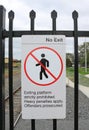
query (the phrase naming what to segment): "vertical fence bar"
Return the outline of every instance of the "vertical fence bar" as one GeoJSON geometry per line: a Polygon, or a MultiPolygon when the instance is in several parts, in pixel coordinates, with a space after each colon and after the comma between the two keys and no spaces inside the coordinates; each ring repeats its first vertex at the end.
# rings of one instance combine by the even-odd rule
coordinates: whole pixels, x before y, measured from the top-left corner
{"type": "MultiPolygon", "coordinates": [[[[53,35],[57,34],[56,33],[56,23],[57,13],[54,9],[51,13],[52,23],[52,27],[53,35]]],[[[53,119],[53,130],[57,130],[57,119],[53,119]]]]}
{"type": "Polygon", "coordinates": [[[78,14],[75,10],[72,14],[72,15],[74,22],[74,49],[75,59],[74,64],[75,62],[74,69],[74,130],[78,130],[78,27],[76,26],[78,26],[77,22],[78,14]]]}
{"type": "MultiPolygon", "coordinates": [[[[34,20],[36,16],[36,14],[34,10],[33,9],[30,13],[31,23],[30,28],[31,26],[31,33],[34,34],[34,20]]],[[[31,121],[31,130],[35,130],[35,120],[33,118],[31,121]]]]}
{"type": "Polygon", "coordinates": [[[10,130],[13,130],[14,128],[14,117],[13,102],[13,36],[12,29],[13,31],[13,26],[14,12],[12,11],[10,11],[8,15],[9,21],[9,112],[10,116],[9,114],[10,120],[10,130]]]}
{"type": "Polygon", "coordinates": [[[30,13],[31,23],[31,27],[30,25],[31,29],[31,33],[34,34],[34,22],[36,15],[35,11],[33,9],[30,13]]]}
{"type": "Polygon", "coordinates": [[[52,28],[53,34],[56,34],[56,23],[57,13],[54,9],[51,13],[52,23],[52,28]]]}
{"type": "Polygon", "coordinates": [[[4,78],[5,80],[4,73],[4,64],[5,50],[5,39],[3,39],[2,31],[5,29],[5,15],[6,11],[4,7],[2,6],[0,6],[0,130],[5,130],[5,101],[4,103],[5,97],[5,91],[4,78]]]}

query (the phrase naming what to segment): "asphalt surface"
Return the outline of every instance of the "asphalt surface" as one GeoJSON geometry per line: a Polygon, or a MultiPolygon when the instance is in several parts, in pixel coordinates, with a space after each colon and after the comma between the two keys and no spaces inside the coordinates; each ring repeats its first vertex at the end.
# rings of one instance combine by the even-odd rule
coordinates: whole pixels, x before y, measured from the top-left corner
{"type": "MultiPolygon", "coordinates": [[[[57,120],[57,126],[58,130],[60,129],[61,130],[74,130],[74,89],[70,87],[67,87],[66,100],[67,98],[66,105],[67,105],[66,108],[66,119],[62,120],[57,120]]],[[[89,98],[81,92],[79,90],[79,130],[89,130],[89,98]]],[[[51,120],[36,120],[36,130],[48,130],[53,129],[53,121],[51,120]]],[[[14,129],[15,130],[31,130],[31,120],[23,120],[21,117],[18,123],[14,129]]],[[[14,84],[13,86],[14,90],[21,85],[21,75],[19,74],[14,76],[14,84]]],[[[5,117],[6,121],[6,130],[9,130],[9,113],[10,112],[6,111],[6,119],[5,117]]],[[[6,78],[5,81],[5,91],[7,97],[8,95],[8,78],[6,78]]]]}
{"type": "MultiPolygon", "coordinates": [[[[21,75],[22,74],[18,73],[14,75],[13,78],[13,91],[20,87],[21,85],[21,75]]],[[[5,126],[6,130],[9,130],[9,110],[7,108],[6,103],[5,105],[6,109],[5,110],[5,126]]],[[[5,99],[9,94],[9,86],[8,83],[9,85],[8,81],[8,77],[6,77],[5,80],[5,99]]],[[[9,104],[9,102],[7,103],[9,104]]],[[[9,106],[8,107],[9,108],[9,106]]]]}
{"type": "MultiPolygon", "coordinates": [[[[19,72],[17,75],[16,73],[13,77],[13,90],[15,90],[21,86],[21,74],[19,72]]],[[[6,98],[9,94],[9,84],[8,77],[6,77],[5,80],[5,96],[6,98]]]]}
{"type": "MultiPolygon", "coordinates": [[[[67,92],[66,96],[67,100],[66,103],[67,105],[66,110],[67,114],[66,115],[66,119],[62,120],[57,120],[57,126],[58,130],[60,129],[61,130],[74,130],[74,89],[69,87],[67,87],[67,92]]],[[[83,93],[79,91],[79,130],[89,130],[89,98],[86,97],[83,93]]],[[[51,120],[36,120],[36,130],[48,130],[53,129],[53,121],[51,120]]],[[[15,128],[15,130],[31,130],[31,120],[23,120],[21,117],[18,123],[15,128]]]]}

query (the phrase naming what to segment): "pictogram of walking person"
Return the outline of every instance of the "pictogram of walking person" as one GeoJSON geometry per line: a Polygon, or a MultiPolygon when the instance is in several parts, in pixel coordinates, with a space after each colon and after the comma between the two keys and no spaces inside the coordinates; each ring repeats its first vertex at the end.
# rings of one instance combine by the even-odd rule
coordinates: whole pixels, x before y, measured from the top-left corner
{"type": "Polygon", "coordinates": [[[36,66],[39,66],[40,65],[41,66],[41,71],[40,71],[39,76],[40,76],[40,80],[42,80],[43,77],[43,74],[46,78],[48,78],[48,76],[45,69],[46,67],[49,67],[49,61],[45,58],[45,54],[41,54],[42,59],[40,60],[40,63],[36,64],[36,66]],[[42,65],[45,67],[42,67],[42,65]],[[42,63],[40,64],[40,63],[42,63]],[[41,64],[43,64],[41,65],[41,64]]]}

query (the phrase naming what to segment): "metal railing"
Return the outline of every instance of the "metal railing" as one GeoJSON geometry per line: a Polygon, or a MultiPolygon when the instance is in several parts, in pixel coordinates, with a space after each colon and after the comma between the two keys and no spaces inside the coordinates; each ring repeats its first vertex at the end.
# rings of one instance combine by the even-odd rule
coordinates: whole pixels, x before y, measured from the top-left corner
{"type": "MultiPolygon", "coordinates": [[[[20,37],[23,35],[33,35],[31,34],[38,35],[64,35],[67,37],[74,37],[74,54],[75,58],[74,65],[74,70],[77,70],[75,71],[74,72],[74,130],[78,130],[78,81],[79,83],[78,74],[78,37],[89,37],[89,31],[78,31],[78,15],[77,11],[74,11],[72,14],[73,21],[74,26],[74,30],[66,30],[60,31],[62,30],[56,30],[56,23],[57,13],[55,10],[51,12],[52,24],[52,30],[48,30],[44,31],[45,30],[38,31],[40,30],[34,30],[34,28],[35,22],[34,22],[36,15],[35,11],[32,10],[29,15],[31,20],[31,27],[30,31],[28,30],[24,31],[26,30],[19,31],[21,30],[14,31],[13,28],[14,12],[12,11],[10,11],[8,15],[9,21],[9,28],[8,32],[5,28],[5,15],[6,11],[4,7],[2,6],[0,6],[0,130],[5,130],[5,100],[4,102],[5,97],[5,93],[4,88],[5,90],[4,79],[4,69],[5,47],[5,38],[8,38],[9,40],[9,60],[9,106],[10,116],[9,114],[10,120],[10,130],[13,130],[14,128],[14,121],[13,119],[14,115],[13,110],[13,69],[12,65],[13,57],[13,38],[16,37],[20,37]]],[[[53,130],[57,130],[57,119],[53,119],[53,130]]],[[[31,120],[31,129],[34,130],[35,130],[35,120],[31,120]]]]}

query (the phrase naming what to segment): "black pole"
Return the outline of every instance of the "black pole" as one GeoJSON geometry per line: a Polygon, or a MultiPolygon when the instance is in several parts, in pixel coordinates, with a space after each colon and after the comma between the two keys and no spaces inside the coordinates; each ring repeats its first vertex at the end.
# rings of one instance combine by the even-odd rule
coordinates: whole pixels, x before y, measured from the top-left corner
{"type": "Polygon", "coordinates": [[[35,11],[33,9],[30,13],[31,23],[31,27],[30,25],[31,29],[31,33],[34,34],[34,22],[36,15],[35,11]]]}
{"type": "Polygon", "coordinates": [[[12,11],[10,11],[8,15],[9,21],[9,112],[10,116],[9,114],[10,120],[10,125],[9,123],[10,127],[10,130],[13,130],[14,128],[14,117],[13,102],[13,33],[12,35],[13,26],[14,12],[12,11]]]}
{"type": "MultiPolygon", "coordinates": [[[[30,13],[31,25],[30,24],[31,30],[31,34],[34,34],[34,20],[36,16],[36,14],[34,10],[33,9],[30,13]]],[[[33,118],[31,121],[31,130],[35,130],[35,120],[33,118]]]]}
{"type": "MultiPolygon", "coordinates": [[[[52,34],[55,35],[56,33],[56,23],[57,13],[54,9],[51,13],[52,23],[52,32],[53,30],[52,34]]],[[[53,119],[53,130],[57,130],[57,119],[53,119]]]]}
{"type": "Polygon", "coordinates": [[[57,13],[54,9],[51,13],[52,23],[52,29],[54,36],[56,33],[56,23],[57,13]]]}
{"type": "Polygon", "coordinates": [[[76,26],[78,26],[77,22],[78,14],[75,10],[72,14],[72,15],[74,22],[74,51],[75,59],[74,64],[75,62],[74,67],[74,130],[78,130],[78,79],[79,81],[78,76],[78,27],[76,26]]]}
{"type": "Polygon", "coordinates": [[[5,39],[4,41],[2,33],[5,28],[5,15],[6,11],[4,7],[2,6],[0,6],[0,130],[5,130],[5,101],[4,103],[5,95],[5,91],[4,78],[5,80],[4,73],[4,64],[5,50],[5,39]]]}

